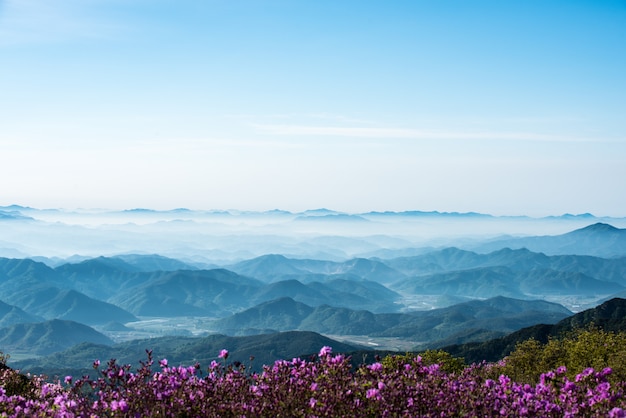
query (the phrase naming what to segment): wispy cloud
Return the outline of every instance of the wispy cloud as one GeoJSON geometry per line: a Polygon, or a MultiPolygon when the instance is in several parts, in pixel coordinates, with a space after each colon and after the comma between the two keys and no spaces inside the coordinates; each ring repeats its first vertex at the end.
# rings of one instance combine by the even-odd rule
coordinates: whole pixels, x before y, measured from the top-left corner
{"type": "Polygon", "coordinates": [[[502,140],[525,141],[560,142],[584,142],[592,141],[596,139],[573,136],[526,132],[465,131],[441,130],[427,130],[396,128],[352,127],[320,126],[265,124],[255,124],[255,129],[260,133],[272,135],[289,136],[347,137],[358,138],[403,139],[434,140],[502,140]]]}

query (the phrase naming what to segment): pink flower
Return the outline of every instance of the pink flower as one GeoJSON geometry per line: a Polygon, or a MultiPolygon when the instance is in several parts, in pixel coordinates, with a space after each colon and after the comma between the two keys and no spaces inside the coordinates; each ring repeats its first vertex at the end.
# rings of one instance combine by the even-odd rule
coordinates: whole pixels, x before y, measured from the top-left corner
{"type": "Polygon", "coordinates": [[[329,346],[323,346],[320,350],[318,355],[320,356],[318,357],[324,357],[330,355],[332,352],[332,348],[329,346]]]}
{"type": "Polygon", "coordinates": [[[366,398],[380,398],[379,391],[378,389],[373,388],[366,390],[366,398]]]}
{"type": "Polygon", "coordinates": [[[372,364],[369,367],[370,370],[375,371],[379,371],[383,368],[381,363],[377,362],[372,364]]]}
{"type": "Polygon", "coordinates": [[[218,357],[220,358],[227,359],[229,354],[228,350],[224,349],[222,349],[219,354],[218,357]]]}
{"type": "Polygon", "coordinates": [[[121,401],[113,400],[111,403],[111,409],[115,411],[115,410],[119,410],[123,412],[124,412],[128,410],[128,406],[125,400],[119,400],[121,401]]]}

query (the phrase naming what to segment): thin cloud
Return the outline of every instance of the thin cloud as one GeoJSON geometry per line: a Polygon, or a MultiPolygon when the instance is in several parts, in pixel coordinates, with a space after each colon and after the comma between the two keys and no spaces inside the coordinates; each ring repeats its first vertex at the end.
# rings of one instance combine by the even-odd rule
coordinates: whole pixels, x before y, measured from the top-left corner
{"type": "Polygon", "coordinates": [[[501,140],[555,142],[587,142],[595,140],[589,138],[570,136],[523,132],[471,132],[436,130],[427,130],[392,128],[348,127],[315,126],[295,125],[257,125],[255,127],[259,133],[284,136],[307,136],[330,137],[372,138],[389,139],[449,140],[501,140]]]}

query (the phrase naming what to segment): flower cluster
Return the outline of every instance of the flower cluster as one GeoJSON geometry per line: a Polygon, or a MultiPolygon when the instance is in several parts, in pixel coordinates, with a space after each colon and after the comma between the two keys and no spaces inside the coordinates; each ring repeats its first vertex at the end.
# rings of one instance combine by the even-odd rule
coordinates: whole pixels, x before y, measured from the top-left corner
{"type": "MultiPolygon", "coordinates": [[[[244,366],[214,362],[204,372],[198,364],[188,367],[172,366],[164,359],[158,362],[158,369],[154,372],[151,352],[138,370],[133,373],[128,365],[118,365],[113,359],[102,369],[99,360],[92,365],[100,373],[97,379],[65,377],[64,382],[51,384],[35,378],[36,387],[31,396],[8,393],[0,386],[0,417],[129,417],[150,416],[225,417],[289,416],[298,417],[344,416],[359,417],[436,417],[496,416],[563,417],[571,416],[626,417],[623,384],[611,385],[607,378],[611,372],[609,368],[599,371],[589,368],[570,380],[564,367],[543,374],[537,384],[517,383],[506,376],[490,377],[490,364],[471,365],[460,372],[446,372],[437,364],[426,365],[419,356],[390,366],[379,362],[353,369],[348,358],[341,354],[334,355],[330,347],[323,347],[317,358],[282,360],[266,366],[258,373],[249,373],[244,366]]],[[[219,357],[226,360],[229,352],[222,350],[219,357]]]]}

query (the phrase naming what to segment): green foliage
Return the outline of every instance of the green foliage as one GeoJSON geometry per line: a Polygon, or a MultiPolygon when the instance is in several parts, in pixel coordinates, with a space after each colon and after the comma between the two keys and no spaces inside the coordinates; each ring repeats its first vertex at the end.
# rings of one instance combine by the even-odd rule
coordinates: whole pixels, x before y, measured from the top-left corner
{"type": "MultiPolygon", "coordinates": [[[[450,354],[442,350],[426,350],[420,354],[422,365],[428,365],[437,364],[440,366],[441,370],[450,373],[458,373],[465,369],[464,359],[458,357],[454,357],[450,354]]],[[[384,357],[381,362],[385,370],[395,370],[401,368],[406,364],[410,364],[416,356],[412,354],[408,353],[403,355],[392,355],[384,357]]]]}
{"type": "Polygon", "coordinates": [[[614,382],[626,380],[626,332],[614,333],[591,327],[587,329],[573,331],[558,339],[552,338],[544,345],[533,339],[530,339],[518,344],[513,352],[504,360],[503,365],[497,366],[495,371],[505,374],[517,381],[530,383],[539,381],[540,374],[564,365],[567,369],[567,376],[571,379],[588,367],[600,370],[609,367],[613,370],[609,380],[614,382]]]}
{"type": "Polygon", "coordinates": [[[36,389],[29,378],[21,374],[6,365],[10,355],[0,352],[0,385],[4,390],[7,396],[18,395],[28,398],[34,397],[36,389]]]}
{"type": "Polygon", "coordinates": [[[515,350],[506,358],[504,365],[500,367],[496,367],[495,374],[504,374],[510,377],[516,381],[526,382],[535,381],[539,379],[540,374],[553,368],[544,368],[542,356],[544,347],[541,343],[533,338],[517,344],[515,350]]]}

